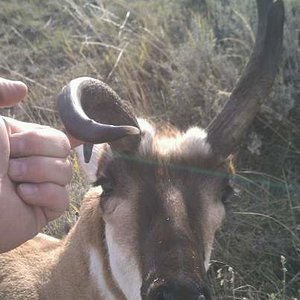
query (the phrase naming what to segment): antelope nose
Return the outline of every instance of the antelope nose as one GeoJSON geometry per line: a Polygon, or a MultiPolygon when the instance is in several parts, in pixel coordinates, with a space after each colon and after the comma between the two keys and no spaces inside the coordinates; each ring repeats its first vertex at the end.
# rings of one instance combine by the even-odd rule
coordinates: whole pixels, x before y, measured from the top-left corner
{"type": "Polygon", "coordinates": [[[178,282],[175,286],[173,283],[169,283],[160,286],[154,289],[150,292],[150,297],[147,299],[152,300],[207,300],[203,293],[202,293],[197,289],[196,289],[182,285],[178,285],[178,282]]]}

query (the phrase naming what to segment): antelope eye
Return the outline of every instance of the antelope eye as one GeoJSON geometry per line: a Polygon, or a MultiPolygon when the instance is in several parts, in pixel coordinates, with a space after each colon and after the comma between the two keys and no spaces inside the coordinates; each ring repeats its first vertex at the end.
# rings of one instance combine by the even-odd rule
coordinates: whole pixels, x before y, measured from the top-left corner
{"type": "Polygon", "coordinates": [[[104,197],[110,197],[112,194],[114,190],[114,182],[111,178],[102,176],[104,177],[97,178],[99,179],[92,185],[97,186],[101,185],[100,186],[102,187],[102,191],[101,196],[104,197]]]}
{"type": "Polygon", "coordinates": [[[230,198],[233,194],[234,193],[234,189],[232,187],[228,182],[224,187],[221,195],[221,199],[222,203],[226,204],[227,203],[228,203],[230,198]]]}
{"type": "Polygon", "coordinates": [[[114,184],[111,179],[106,178],[101,181],[103,182],[100,182],[101,188],[102,186],[103,191],[101,195],[103,197],[108,197],[112,196],[112,195],[114,191],[114,184]]]}

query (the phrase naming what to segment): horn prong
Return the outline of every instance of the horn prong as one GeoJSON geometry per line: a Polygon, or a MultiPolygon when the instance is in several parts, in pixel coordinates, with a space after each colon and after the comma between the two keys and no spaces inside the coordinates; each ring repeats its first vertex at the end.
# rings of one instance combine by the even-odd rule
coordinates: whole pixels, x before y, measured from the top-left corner
{"type": "Polygon", "coordinates": [[[87,143],[83,144],[83,151],[84,159],[85,163],[89,163],[92,155],[93,149],[94,144],[90,143],[87,143]]]}

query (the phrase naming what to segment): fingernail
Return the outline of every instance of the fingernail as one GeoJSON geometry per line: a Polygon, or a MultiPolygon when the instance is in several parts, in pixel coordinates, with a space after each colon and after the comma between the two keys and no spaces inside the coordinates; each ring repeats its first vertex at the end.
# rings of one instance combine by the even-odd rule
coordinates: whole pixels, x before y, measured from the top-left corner
{"type": "Polygon", "coordinates": [[[10,160],[9,169],[9,175],[13,177],[21,177],[25,172],[25,165],[24,163],[17,160],[10,160]]]}
{"type": "Polygon", "coordinates": [[[36,185],[32,184],[20,184],[19,187],[21,194],[25,196],[32,196],[36,194],[38,190],[38,187],[36,185]]]}

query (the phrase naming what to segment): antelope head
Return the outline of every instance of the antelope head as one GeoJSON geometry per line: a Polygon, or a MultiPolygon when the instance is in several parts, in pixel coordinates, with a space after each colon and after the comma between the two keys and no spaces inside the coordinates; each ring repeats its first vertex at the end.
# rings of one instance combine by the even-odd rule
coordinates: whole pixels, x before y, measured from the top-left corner
{"type": "Polygon", "coordinates": [[[206,274],[211,253],[215,232],[220,227],[225,216],[224,200],[227,196],[229,189],[228,176],[219,176],[226,173],[226,160],[239,143],[243,134],[257,113],[260,102],[268,96],[274,80],[280,57],[282,44],[284,9],[282,0],[257,0],[259,22],[256,41],[252,55],[229,99],[221,112],[204,131],[196,126],[183,132],[173,129],[159,128],[144,120],[137,120],[125,103],[105,84],[95,79],[84,77],[72,80],[63,90],[59,97],[59,110],[67,132],[83,143],[84,157],[81,149],[78,153],[83,166],[94,185],[100,187],[96,199],[99,218],[103,219],[104,229],[101,234],[106,244],[110,271],[115,282],[125,299],[169,300],[182,299],[198,300],[211,299],[206,274]]]}

